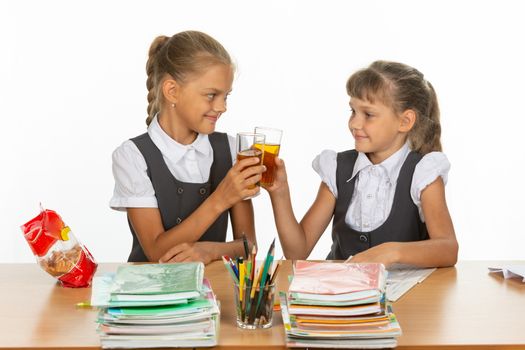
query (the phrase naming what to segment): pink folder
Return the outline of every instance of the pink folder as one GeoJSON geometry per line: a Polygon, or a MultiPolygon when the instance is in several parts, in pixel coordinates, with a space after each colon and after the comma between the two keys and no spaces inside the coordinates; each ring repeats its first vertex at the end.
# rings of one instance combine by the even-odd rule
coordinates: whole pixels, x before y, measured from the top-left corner
{"type": "Polygon", "coordinates": [[[383,264],[375,263],[358,263],[318,262],[312,261],[300,260],[295,263],[294,270],[294,276],[289,288],[289,292],[320,294],[341,294],[369,290],[384,290],[386,279],[386,271],[383,264]]]}

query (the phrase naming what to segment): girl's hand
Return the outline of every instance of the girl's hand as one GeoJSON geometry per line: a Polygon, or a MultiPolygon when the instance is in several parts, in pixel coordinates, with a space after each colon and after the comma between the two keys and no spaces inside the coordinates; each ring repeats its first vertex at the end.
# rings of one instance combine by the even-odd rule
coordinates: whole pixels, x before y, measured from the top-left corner
{"type": "Polygon", "coordinates": [[[368,249],[349,258],[344,262],[357,263],[382,263],[387,268],[398,261],[397,256],[397,249],[394,243],[396,242],[387,242],[368,249]]]}
{"type": "Polygon", "coordinates": [[[261,179],[261,175],[266,169],[264,165],[258,165],[259,159],[255,157],[244,159],[235,163],[235,165],[230,169],[225,177],[214,192],[214,194],[222,204],[225,210],[231,207],[238,202],[246,198],[254,196],[260,191],[260,187],[254,185],[261,179]]]}
{"type": "Polygon", "coordinates": [[[159,263],[184,262],[199,261],[207,264],[219,258],[215,254],[216,249],[214,247],[215,242],[195,242],[193,243],[183,243],[175,246],[170,249],[160,258],[159,263]]]}
{"type": "Polygon", "coordinates": [[[287,189],[287,176],[284,161],[276,156],[275,161],[276,168],[275,166],[274,183],[270,186],[263,186],[269,193],[273,194],[277,194],[287,189]]]}

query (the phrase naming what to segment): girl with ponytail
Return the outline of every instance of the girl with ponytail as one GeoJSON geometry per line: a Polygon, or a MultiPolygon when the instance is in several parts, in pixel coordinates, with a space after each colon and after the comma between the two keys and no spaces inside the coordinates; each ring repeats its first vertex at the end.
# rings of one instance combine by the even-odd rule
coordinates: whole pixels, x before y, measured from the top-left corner
{"type": "Polygon", "coordinates": [[[351,262],[379,262],[388,266],[397,263],[428,267],[453,266],[457,260],[458,244],[446,202],[444,189],[450,165],[442,151],[440,139],[441,130],[437,98],[433,87],[418,70],[404,64],[394,62],[376,61],[366,68],[358,71],[349,78],[346,85],[351,113],[348,126],[355,141],[355,149],[338,153],[327,149],[315,158],[312,166],[322,179],[316,199],[299,224],[296,220],[291,206],[289,190],[283,160],[276,160],[278,168],[274,185],[267,189],[270,194],[277,227],[283,250],[288,259],[306,259],[332,219],[332,235],[333,243],[327,259],[346,259],[351,262]]]}
{"type": "Polygon", "coordinates": [[[244,256],[242,234],[255,244],[255,232],[252,202],[244,199],[256,195],[260,187],[250,188],[259,181],[264,168],[257,158],[249,158],[235,163],[235,139],[229,135],[215,131],[216,124],[227,108],[227,98],[232,88],[234,66],[228,53],[221,44],[207,34],[196,31],[185,31],[169,37],[160,35],[151,44],[146,68],[147,76],[147,132],[124,142],[112,154],[115,189],[110,205],[113,209],[126,211],[133,240],[131,252],[128,261],[133,262],[149,261],[156,262],[201,261],[205,263],[218,259],[223,255],[244,256]],[[234,242],[225,242],[229,216],[231,220],[234,242]]]}

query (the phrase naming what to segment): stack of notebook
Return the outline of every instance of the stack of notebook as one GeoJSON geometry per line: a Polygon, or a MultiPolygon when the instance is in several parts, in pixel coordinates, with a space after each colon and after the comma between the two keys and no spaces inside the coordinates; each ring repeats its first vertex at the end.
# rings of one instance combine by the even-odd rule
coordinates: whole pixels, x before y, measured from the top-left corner
{"type": "Polygon", "coordinates": [[[98,327],[102,348],[144,348],[167,347],[201,347],[217,345],[219,318],[219,308],[208,281],[203,278],[204,265],[200,263],[177,263],[173,264],[159,264],[125,265],[119,267],[116,273],[97,276],[93,281],[91,305],[101,308],[98,317],[98,327]]]}
{"type": "Polygon", "coordinates": [[[386,270],[382,264],[369,263],[361,264],[305,261],[297,261],[294,267],[294,274],[287,294],[280,293],[282,314],[286,335],[286,342],[288,347],[373,348],[388,348],[397,346],[396,338],[401,334],[401,329],[389,305],[385,303],[386,270]]]}

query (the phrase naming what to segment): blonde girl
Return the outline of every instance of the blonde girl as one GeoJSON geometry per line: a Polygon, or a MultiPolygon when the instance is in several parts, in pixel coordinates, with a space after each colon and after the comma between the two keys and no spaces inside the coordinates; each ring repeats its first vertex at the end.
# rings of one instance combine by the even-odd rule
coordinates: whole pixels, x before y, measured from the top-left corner
{"type": "Polygon", "coordinates": [[[276,224],[283,249],[287,258],[306,259],[332,219],[332,247],[326,259],[348,259],[352,262],[381,262],[387,266],[397,263],[434,267],[455,265],[457,259],[458,245],[445,197],[445,186],[450,165],[442,151],[440,139],[441,130],[437,98],[433,87],[418,70],[404,64],[394,62],[376,61],[366,68],[358,71],[349,78],[346,85],[351,111],[348,126],[355,141],[355,149],[343,152],[325,150],[313,160],[312,166],[322,179],[316,199],[301,221],[297,222],[292,209],[284,162],[279,159],[277,181],[268,189],[272,202],[276,224]]]}
{"type": "Polygon", "coordinates": [[[159,36],[151,44],[146,69],[147,73],[148,103],[147,132],[126,141],[113,152],[114,193],[109,205],[114,209],[126,211],[133,241],[128,261],[170,262],[175,261],[202,261],[206,263],[218,259],[221,255],[244,256],[243,242],[239,239],[244,232],[250,241],[255,242],[253,210],[251,200],[241,200],[256,194],[260,188],[247,189],[258,181],[264,166],[253,166],[259,160],[251,158],[233,164],[235,157],[233,137],[215,131],[216,124],[227,108],[227,98],[232,89],[234,69],[230,56],[221,44],[207,34],[196,31],[185,31],[169,37],[159,36]],[[229,215],[235,241],[225,242],[229,215]]]}

